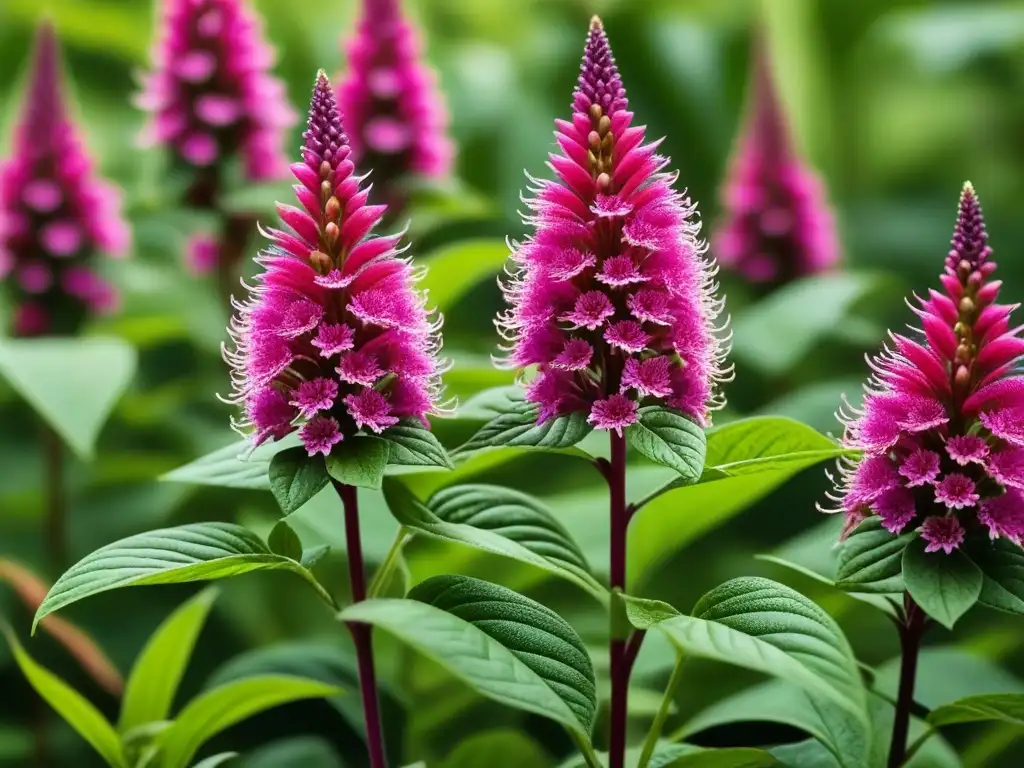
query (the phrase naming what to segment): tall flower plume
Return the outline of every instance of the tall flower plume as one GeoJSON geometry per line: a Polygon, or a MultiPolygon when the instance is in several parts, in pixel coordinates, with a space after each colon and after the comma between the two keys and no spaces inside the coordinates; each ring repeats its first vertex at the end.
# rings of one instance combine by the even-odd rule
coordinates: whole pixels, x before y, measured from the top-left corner
{"type": "Polygon", "coordinates": [[[540,405],[540,422],[571,412],[585,412],[594,427],[619,430],[635,421],[640,402],[663,403],[706,425],[711,410],[722,401],[715,387],[727,373],[724,363],[727,347],[717,336],[713,326],[723,304],[714,298],[713,264],[705,258],[692,203],[671,188],[676,176],[663,171],[669,161],[655,153],[660,141],[644,143],[645,127],[636,125],[603,26],[595,16],[590,27],[570,121],[556,120],[556,138],[562,152],[548,157],[558,180],[533,182],[533,197],[525,202],[532,213],[525,219],[535,230],[523,244],[514,243],[515,270],[503,289],[510,306],[497,322],[506,342],[507,364],[519,368],[537,366],[537,374],[528,387],[527,398],[540,405]]]}
{"type": "Polygon", "coordinates": [[[448,117],[434,74],[423,62],[418,31],[401,15],[400,0],[363,0],[362,15],[354,35],[347,44],[348,70],[338,90],[339,103],[349,131],[355,163],[372,169],[384,202],[402,202],[395,184],[410,175],[434,178],[447,176],[452,163],[453,147],[446,133],[448,117]]]}
{"type": "Polygon", "coordinates": [[[766,41],[759,35],[753,45],[749,100],[745,126],[723,190],[724,217],[712,241],[716,257],[723,266],[758,284],[780,285],[800,277],[828,270],[838,262],[839,250],[833,215],[826,200],[822,183],[796,150],[774,81],[766,41]]]}
{"type": "Polygon", "coordinates": [[[26,336],[73,333],[90,314],[114,310],[119,300],[114,289],[94,271],[93,258],[100,252],[113,256],[126,256],[129,240],[128,228],[120,214],[120,191],[97,177],[68,113],[56,37],[52,26],[45,22],[37,32],[32,66],[21,114],[14,132],[11,157],[0,168],[0,205],[3,227],[0,231],[0,277],[6,276],[14,299],[14,334],[26,336]]]}
{"type": "Polygon", "coordinates": [[[893,346],[871,361],[873,372],[862,409],[845,418],[844,444],[864,452],[861,462],[841,466],[836,511],[845,511],[848,531],[867,516],[877,515],[885,528],[895,534],[910,528],[918,529],[929,551],[953,552],[973,532],[980,531],[1021,544],[1024,530],[1024,380],[1013,366],[1024,350],[1021,327],[1011,328],[1010,315],[1017,306],[996,303],[1001,281],[991,279],[996,269],[979,202],[969,182],[963,188],[953,239],[941,279],[942,291],[932,290],[913,307],[923,326],[916,339],[892,334],[893,346]]]}
{"type": "Polygon", "coordinates": [[[274,61],[274,52],[262,38],[262,20],[239,0],[166,0],[163,10],[162,33],[152,55],[154,70],[143,77],[143,90],[137,101],[152,116],[143,134],[143,143],[168,145],[182,162],[198,169],[214,169],[236,155],[242,158],[245,177],[254,181],[285,177],[287,162],[281,147],[286,129],[295,123],[296,115],[287,103],[283,84],[268,73],[274,61]]]}
{"type": "Polygon", "coordinates": [[[296,429],[309,454],[330,454],[333,446],[362,429],[378,433],[406,418],[424,420],[439,409],[441,363],[438,359],[440,319],[431,323],[422,295],[413,290],[417,275],[397,246],[402,236],[370,236],[385,213],[385,206],[367,204],[370,188],[357,176],[335,98],[325,73],[320,72],[313,91],[301,161],[290,168],[300,183],[294,186],[301,208],[278,204],[279,217],[291,231],[268,230],[273,245],[256,260],[264,268],[246,303],[236,303],[237,314],[230,329],[235,348],[224,353],[233,370],[234,397],[246,410],[241,426],[252,427],[254,443],[283,437],[296,429]]]}

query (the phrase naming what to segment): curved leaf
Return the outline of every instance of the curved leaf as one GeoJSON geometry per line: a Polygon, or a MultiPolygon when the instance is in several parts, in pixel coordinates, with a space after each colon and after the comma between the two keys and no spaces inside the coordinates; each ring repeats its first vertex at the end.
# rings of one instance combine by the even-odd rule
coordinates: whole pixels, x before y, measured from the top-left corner
{"type": "Polygon", "coordinates": [[[1017,614],[1024,614],[1024,551],[1018,546],[1004,539],[993,541],[977,541],[967,553],[984,574],[982,589],[978,601],[982,605],[1002,611],[1017,614]]]}
{"type": "Polygon", "coordinates": [[[272,553],[261,539],[246,528],[228,523],[198,523],[135,535],[106,546],[88,555],[63,574],[50,590],[36,614],[33,627],[44,617],[86,597],[122,587],[215,580],[239,575],[257,570],[286,570],[297,574],[309,583],[326,602],[333,604],[333,600],[308,570],[294,560],[272,553]]]}
{"type": "Polygon", "coordinates": [[[548,450],[561,450],[571,448],[593,430],[586,420],[586,414],[579,412],[548,420],[538,425],[539,405],[524,401],[510,401],[505,410],[490,420],[464,444],[454,452],[458,455],[493,447],[527,447],[548,450]]]}
{"type": "Polygon", "coordinates": [[[211,756],[197,763],[193,768],[216,768],[239,756],[237,752],[226,752],[211,756]]]}
{"type": "Polygon", "coordinates": [[[442,312],[454,304],[476,284],[499,273],[509,254],[509,246],[501,239],[488,240],[479,239],[475,240],[463,240],[429,254],[424,260],[428,270],[419,288],[427,291],[432,305],[442,312]]]}
{"type": "Polygon", "coordinates": [[[433,433],[418,422],[409,420],[402,422],[385,430],[379,437],[387,441],[389,446],[389,464],[405,466],[434,466],[453,469],[454,465],[441,443],[433,433]]]}
{"type": "Polygon", "coordinates": [[[287,516],[298,509],[328,484],[329,479],[323,457],[319,455],[310,457],[304,447],[294,447],[279,452],[271,459],[268,472],[270,488],[282,511],[287,516]]]}
{"type": "Polygon", "coordinates": [[[242,440],[212,452],[161,476],[161,481],[221,487],[257,490],[267,490],[271,488],[269,477],[270,464],[275,454],[298,446],[298,435],[292,435],[279,442],[267,442],[253,450],[251,440],[242,440]]]}
{"type": "Polygon", "coordinates": [[[878,594],[898,594],[903,592],[902,561],[904,551],[909,543],[917,536],[915,531],[896,536],[882,527],[880,519],[872,516],[862,522],[841,544],[838,551],[836,578],[836,587],[849,591],[878,594]]]}
{"type": "Polygon", "coordinates": [[[485,551],[528,563],[574,583],[602,602],[607,602],[608,592],[592,575],[583,554],[547,508],[537,500],[526,494],[499,486],[481,485],[465,485],[448,487],[435,494],[426,505],[418,501],[406,487],[396,482],[386,482],[385,497],[392,513],[401,524],[418,533],[441,540],[458,542],[485,551]]]}
{"type": "Polygon", "coordinates": [[[380,438],[367,436],[359,436],[354,439],[347,440],[336,446],[326,460],[326,468],[331,478],[340,483],[352,486],[373,489],[380,489],[390,453],[389,444],[380,438]]]}
{"type": "Polygon", "coordinates": [[[387,599],[363,601],[341,611],[340,619],[364,622],[383,628],[445,667],[482,695],[509,706],[545,716],[587,738],[593,724],[597,705],[593,666],[580,638],[563,619],[546,607],[508,589],[477,579],[459,576],[437,576],[417,585],[406,600],[387,599]]]}
{"type": "Polygon", "coordinates": [[[678,483],[695,483],[701,476],[704,467],[706,444],[705,432],[702,428],[679,413],[657,406],[649,406],[640,409],[637,422],[627,428],[626,435],[630,445],[648,459],[673,469],[680,475],[678,483]]]}
{"type": "Polygon", "coordinates": [[[980,595],[983,582],[982,572],[962,550],[954,550],[950,555],[941,552],[925,553],[925,541],[918,539],[907,546],[903,555],[903,577],[907,590],[919,606],[931,617],[951,630],[958,619],[974,605],[980,595]]]}
{"type": "Polygon", "coordinates": [[[936,726],[941,726],[969,722],[992,721],[1007,723],[1018,728],[1024,728],[1024,694],[990,694],[961,699],[933,710],[928,715],[928,722],[936,726]]]}

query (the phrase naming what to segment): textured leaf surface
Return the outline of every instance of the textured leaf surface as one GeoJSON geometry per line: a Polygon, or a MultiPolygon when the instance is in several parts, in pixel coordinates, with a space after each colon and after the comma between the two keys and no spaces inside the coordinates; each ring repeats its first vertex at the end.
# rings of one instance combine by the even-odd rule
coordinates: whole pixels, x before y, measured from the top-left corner
{"type": "Polygon", "coordinates": [[[546,421],[542,424],[537,424],[539,408],[536,404],[521,401],[509,403],[506,410],[490,420],[456,452],[462,454],[493,447],[528,447],[551,450],[569,449],[593,430],[586,420],[586,414],[576,413],[546,421]]]}
{"type": "Polygon", "coordinates": [[[656,406],[649,406],[640,409],[637,422],[629,427],[626,432],[629,444],[646,458],[675,470],[679,475],[678,482],[683,483],[696,482],[700,477],[704,467],[706,444],[705,434],[702,428],[679,413],[656,406]]]}
{"type": "Polygon", "coordinates": [[[915,537],[917,533],[908,533],[896,536],[885,529],[877,517],[871,517],[861,523],[839,547],[835,585],[844,590],[877,594],[898,594],[903,592],[902,563],[903,553],[907,546],[915,537]]]}
{"type": "Polygon", "coordinates": [[[1024,728],[1024,694],[989,694],[961,699],[933,710],[928,716],[928,721],[935,726],[941,726],[958,723],[988,721],[1004,722],[1019,728],[1024,728]]]}
{"type": "Polygon", "coordinates": [[[388,442],[390,450],[388,463],[392,465],[455,468],[440,442],[434,434],[417,422],[405,421],[384,431],[379,437],[388,442]]]}
{"type": "Polygon", "coordinates": [[[334,448],[331,454],[326,460],[327,471],[331,478],[342,484],[371,489],[380,489],[390,453],[389,444],[380,438],[364,436],[342,442],[334,448]]]}
{"type": "Polygon", "coordinates": [[[221,487],[257,490],[270,490],[269,465],[276,454],[298,445],[298,437],[293,435],[280,442],[268,442],[253,450],[251,442],[247,440],[239,441],[212,452],[161,476],[162,481],[221,487]]]}
{"type": "Polygon", "coordinates": [[[956,550],[947,556],[944,552],[925,553],[925,541],[918,539],[907,546],[903,556],[903,577],[907,590],[920,607],[931,617],[946,627],[952,629],[958,619],[976,603],[981,593],[983,581],[982,572],[962,550],[956,550]]]}
{"type": "Polygon", "coordinates": [[[543,715],[587,737],[593,724],[597,705],[593,665],[580,638],[564,620],[545,606],[498,585],[464,576],[436,576],[417,585],[406,600],[369,600],[343,609],[341,619],[367,622],[384,629],[431,658],[481,694],[512,707],[543,715]]]}
{"type": "Polygon", "coordinates": [[[330,479],[322,456],[309,457],[306,450],[300,446],[278,452],[270,461],[268,476],[271,491],[285,515],[289,515],[298,509],[326,486],[330,479]]]}
{"type": "Polygon", "coordinates": [[[978,602],[988,607],[1015,614],[1024,614],[1024,550],[1010,542],[1001,539],[993,542],[978,542],[969,552],[969,556],[981,570],[983,575],[983,583],[978,602]]]}

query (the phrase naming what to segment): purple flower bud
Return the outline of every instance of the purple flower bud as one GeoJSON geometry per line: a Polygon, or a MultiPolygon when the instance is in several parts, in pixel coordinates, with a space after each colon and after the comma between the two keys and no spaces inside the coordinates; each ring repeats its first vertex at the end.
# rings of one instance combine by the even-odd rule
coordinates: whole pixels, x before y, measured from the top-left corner
{"type": "Polygon", "coordinates": [[[14,334],[24,336],[73,333],[90,314],[111,312],[119,305],[115,290],[92,269],[92,262],[98,253],[124,257],[129,243],[129,230],[120,213],[121,199],[120,191],[97,177],[68,114],[56,38],[52,26],[44,23],[38,30],[28,86],[13,138],[11,156],[0,168],[0,279],[5,278],[14,300],[14,334]]]}

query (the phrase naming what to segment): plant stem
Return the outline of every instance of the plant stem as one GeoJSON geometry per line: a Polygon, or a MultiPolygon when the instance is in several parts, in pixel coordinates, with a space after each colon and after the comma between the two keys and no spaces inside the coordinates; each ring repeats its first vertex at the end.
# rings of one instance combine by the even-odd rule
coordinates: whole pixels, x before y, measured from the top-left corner
{"type": "Polygon", "coordinates": [[[401,557],[404,546],[410,537],[406,526],[401,525],[398,530],[394,541],[383,562],[375,573],[368,590],[368,597],[372,599],[378,596],[382,590],[386,588],[389,579],[401,557]]]}
{"type": "Polygon", "coordinates": [[[44,492],[46,503],[45,532],[47,549],[51,563],[60,571],[67,567],[66,497],[64,483],[64,450],[60,436],[48,425],[43,423],[41,433],[45,480],[44,492]]]}
{"type": "MultiPolygon", "coordinates": [[[[361,693],[366,731],[366,741],[370,759],[371,768],[387,768],[382,732],[372,649],[371,626],[360,622],[346,622],[353,638],[356,649],[361,693]]],[[[353,602],[360,602],[366,599],[365,575],[359,524],[357,492],[355,486],[332,482],[343,503],[350,582],[353,602]]]]}
{"type": "MultiPolygon", "coordinates": [[[[626,499],[626,442],[623,435],[610,431],[610,462],[607,468],[610,506],[610,585],[613,590],[624,590],[626,585],[626,549],[628,518],[628,509],[626,499]]],[[[625,748],[628,707],[629,664],[627,659],[625,638],[618,637],[619,631],[617,619],[612,615],[609,648],[611,683],[610,728],[609,741],[609,768],[624,768],[625,748]]]]}
{"type": "Polygon", "coordinates": [[[888,764],[888,768],[898,768],[904,764],[907,756],[907,740],[916,676],[919,651],[927,616],[917,605],[909,594],[905,593],[904,598],[906,619],[900,628],[901,662],[899,684],[888,764]]]}
{"type": "Polygon", "coordinates": [[[637,768],[646,768],[653,754],[665,723],[669,714],[676,690],[681,682],[683,666],[683,658],[681,653],[677,658],[674,668],[667,685],[661,704],[645,740],[637,768]]]}

